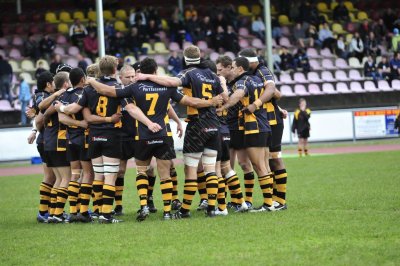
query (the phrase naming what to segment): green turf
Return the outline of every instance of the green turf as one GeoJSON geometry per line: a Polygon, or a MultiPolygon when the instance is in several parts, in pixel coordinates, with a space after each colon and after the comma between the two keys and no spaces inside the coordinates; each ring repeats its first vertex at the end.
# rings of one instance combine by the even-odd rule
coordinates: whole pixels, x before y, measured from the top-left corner
{"type": "MultiPolygon", "coordinates": [[[[161,221],[161,211],[141,223],[134,222],[138,201],[134,187],[133,169],[128,172],[124,197],[126,223],[106,225],[92,224],[49,225],[35,223],[35,216],[37,211],[39,176],[0,177],[0,205],[1,209],[0,222],[0,249],[1,265],[138,265],[338,265],[400,265],[400,195],[399,191],[400,183],[399,166],[400,152],[382,152],[285,159],[289,175],[289,198],[287,211],[273,213],[237,214],[209,219],[194,210],[191,220],[161,221]]],[[[159,186],[156,186],[156,205],[161,208],[159,186]]],[[[262,203],[257,187],[255,203],[262,203]]],[[[199,203],[196,197],[193,207],[199,203]]],[[[178,172],[182,179],[182,168],[178,172]]]]}

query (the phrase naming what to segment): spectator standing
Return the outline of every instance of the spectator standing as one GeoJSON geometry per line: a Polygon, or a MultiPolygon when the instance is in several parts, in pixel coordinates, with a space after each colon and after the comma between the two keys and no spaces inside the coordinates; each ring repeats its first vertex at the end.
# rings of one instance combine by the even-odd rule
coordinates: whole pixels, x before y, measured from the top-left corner
{"type": "Polygon", "coordinates": [[[35,39],[32,33],[29,33],[27,40],[24,43],[24,53],[25,57],[29,57],[35,61],[36,61],[40,58],[40,54],[39,45],[35,39]]]}
{"type": "Polygon", "coordinates": [[[349,13],[348,9],[346,7],[341,0],[338,5],[334,8],[333,13],[333,20],[336,21],[340,21],[338,22],[344,21],[342,22],[347,22],[350,20],[349,13]]]}
{"type": "Polygon", "coordinates": [[[278,42],[279,44],[279,40],[282,36],[282,32],[281,27],[279,22],[276,18],[272,18],[271,20],[272,34],[272,38],[274,38],[277,44],[278,42]]]}
{"type": "Polygon", "coordinates": [[[252,23],[252,30],[253,34],[254,34],[264,42],[265,38],[265,25],[263,21],[261,16],[257,16],[257,17],[252,23]]]}
{"type": "Polygon", "coordinates": [[[390,80],[391,74],[391,70],[390,65],[386,56],[383,56],[377,67],[379,75],[381,79],[385,79],[390,80]]]}
{"type": "Polygon", "coordinates": [[[367,60],[364,65],[364,76],[367,77],[374,79],[372,80],[377,80],[379,75],[375,62],[372,56],[370,55],[369,55],[367,60]]]}
{"type": "Polygon", "coordinates": [[[395,52],[399,52],[400,50],[400,38],[399,29],[395,28],[393,31],[392,44],[392,50],[395,52]]]}
{"type": "Polygon", "coordinates": [[[11,86],[13,71],[11,65],[5,60],[4,59],[2,55],[0,55],[0,84],[2,99],[4,100],[8,100],[12,106],[12,100],[13,102],[12,96],[10,90],[11,90],[11,86]]]}
{"type": "Polygon", "coordinates": [[[307,106],[306,100],[304,98],[300,98],[299,103],[299,108],[295,111],[293,120],[292,125],[292,132],[294,135],[297,131],[298,140],[299,138],[298,145],[298,151],[299,157],[302,157],[302,152],[304,149],[304,153],[306,156],[309,155],[308,150],[308,139],[310,136],[310,131],[311,129],[309,121],[311,113],[311,111],[307,106]]]}
{"type": "Polygon", "coordinates": [[[88,32],[86,28],[81,22],[79,19],[75,19],[73,24],[70,27],[69,34],[72,44],[75,46],[82,48],[82,42],[84,38],[88,35],[88,32]]]}
{"type": "Polygon", "coordinates": [[[174,76],[177,76],[178,74],[182,69],[182,60],[178,55],[177,51],[173,51],[172,50],[171,55],[168,60],[168,69],[170,73],[174,76]]]}
{"type": "Polygon", "coordinates": [[[54,40],[49,37],[49,34],[45,34],[44,36],[39,43],[40,51],[42,56],[45,56],[48,61],[51,57],[54,51],[55,47],[56,44],[54,40]]]}
{"type": "Polygon", "coordinates": [[[400,77],[400,52],[396,52],[390,62],[391,74],[391,78],[394,79],[399,79],[400,77]]]}
{"type": "Polygon", "coordinates": [[[26,81],[24,79],[22,75],[20,75],[19,78],[20,83],[19,88],[19,101],[21,105],[21,123],[22,125],[26,125],[27,123],[27,118],[25,113],[26,109],[29,104],[31,97],[30,87],[26,81]]]}
{"type": "Polygon", "coordinates": [[[98,43],[97,39],[96,34],[95,32],[90,32],[89,35],[84,38],[83,42],[84,46],[84,50],[88,57],[89,57],[93,60],[91,61],[95,61],[95,59],[98,55],[98,43]]]}
{"type": "Polygon", "coordinates": [[[350,52],[352,52],[353,56],[359,59],[359,60],[361,64],[365,53],[364,49],[364,45],[363,41],[360,36],[358,32],[355,32],[350,44],[350,52]]]}
{"type": "Polygon", "coordinates": [[[149,20],[149,23],[145,32],[145,40],[147,40],[151,42],[155,42],[160,41],[159,33],[160,29],[156,23],[156,21],[154,20],[149,20]]]}

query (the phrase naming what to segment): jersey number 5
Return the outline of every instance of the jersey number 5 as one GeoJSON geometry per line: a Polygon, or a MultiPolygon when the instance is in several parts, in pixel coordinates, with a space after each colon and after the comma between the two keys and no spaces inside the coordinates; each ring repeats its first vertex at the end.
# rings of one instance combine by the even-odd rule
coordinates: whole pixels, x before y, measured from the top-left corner
{"type": "Polygon", "coordinates": [[[155,109],[157,101],[159,97],[159,95],[155,93],[150,93],[152,94],[146,94],[146,99],[147,101],[151,101],[149,109],[147,112],[147,115],[155,115],[155,109]]]}
{"type": "Polygon", "coordinates": [[[211,84],[207,84],[203,83],[202,86],[202,94],[203,98],[208,99],[209,99],[213,98],[212,93],[212,86],[211,84]]]}

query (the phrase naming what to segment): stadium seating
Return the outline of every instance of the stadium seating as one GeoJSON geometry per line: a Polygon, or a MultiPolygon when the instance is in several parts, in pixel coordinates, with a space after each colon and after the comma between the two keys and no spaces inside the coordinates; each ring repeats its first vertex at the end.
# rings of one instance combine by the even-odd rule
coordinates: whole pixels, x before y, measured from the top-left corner
{"type": "Polygon", "coordinates": [[[388,82],[385,80],[379,80],[378,82],[378,86],[379,90],[384,91],[393,91],[393,88],[390,87],[388,82]]]}
{"type": "Polygon", "coordinates": [[[58,32],[63,34],[67,34],[69,33],[69,29],[68,24],[64,23],[59,23],[57,27],[58,32]]]}
{"type": "Polygon", "coordinates": [[[57,18],[55,13],[53,12],[47,12],[45,15],[45,21],[49,23],[58,23],[60,22],[57,18]]]}
{"type": "Polygon", "coordinates": [[[128,17],[126,11],[123,9],[118,9],[117,11],[116,9],[115,17],[116,19],[123,20],[124,21],[128,19],[128,17]]]}
{"type": "Polygon", "coordinates": [[[150,43],[143,43],[142,46],[142,48],[146,48],[147,49],[147,53],[150,55],[155,54],[155,52],[152,47],[150,43]]]}
{"type": "Polygon", "coordinates": [[[293,78],[295,82],[300,83],[309,83],[309,82],[306,78],[304,74],[305,73],[297,72],[295,73],[294,74],[294,78],[293,78]]]}
{"type": "Polygon", "coordinates": [[[334,88],[333,84],[331,83],[324,83],[322,87],[322,90],[324,94],[336,94],[338,93],[334,88]]]}
{"type": "Polygon", "coordinates": [[[281,77],[279,78],[281,83],[284,84],[293,84],[295,83],[289,74],[283,73],[279,76],[281,77]]]}
{"type": "Polygon", "coordinates": [[[83,12],[81,11],[76,11],[73,13],[73,17],[74,19],[78,19],[82,22],[87,22],[88,20],[85,16],[83,12]]]}
{"type": "MultiPolygon", "coordinates": [[[[168,54],[169,52],[168,48],[167,50],[164,43],[162,42],[156,42],[154,45],[154,49],[156,53],[163,54],[168,54]]],[[[208,44],[204,42],[206,46],[208,44]]]]}
{"type": "Polygon", "coordinates": [[[54,53],[57,54],[61,55],[59,56],[64,56],[66,55],[65,50],[64,48],[60,46],[56,46],[55,50],[54,48],[54,53]]]}
{"type": "Polygon", "coordinates": [[[365,81],[364,84],[364,90],[368,92],[374,92],[378,91],[374,82],[369,80],[370,81],[365,81]]]}
{"type": "Polygon", "coordinates": [[[349,89],[347,84],[343,82],[338,82],[336,85],[336,91],[340,93],[351,93],[351,91],[349,89]]]}
{"type": "Polygon", "coordinates": [[[346,81],[350,81],[351,79],[347,77],[347,75],[345,71],[341,70],[337,70],[336,72],[335,70],[335,76],[336,80],[346,82],[346,81]]]}
{"type": "Polygon", "coordinates": [[[30,72],[34,72],[36,69],[32,61],[26,59],[21,62],[21,69],[24,71],[30,72]]]}
{"type": "Polygon", "coordinates": [[[127,55],[129,56],[125,56],[124,59],[124,61],[126,64],[130,64],[131,65],[135,63],[136,63],[136,58],[133,56],[127,55]]]}
{"type": "Polygon", "coordinates": [[[321,74],[321,79],[325,81],[326,82],[336,82],[336,79],[333,77],[332,72],[328,71],[323,71],[321,74]]]}
{"type": "Polygon", "coordinates": [[[307,74],[307,79],[311,82],[315,83],[319,83],[323,82],[322,78],[321,80],[317,72],[310,72],[308,73],[307,74]]]}
{"type": "Polygon", "coordinates": [[[362,93],[366,91],[362,88],[362,87],[360,83],[361,82],[356,81],[352,81],[350,84],[350,90],[353,92],[358,93],[362,93]]]}
{"type": "Polygon", "coordinates": [[[324,69],[331,70],[335,70],[338,68],[332,64],[334,63],[329,59],[323,59],[322,62],[322,66],[324,69]]]}
{"type": "Polygon", "coordinates": [[[324,93],[322,92],[317,84],[311,83],[313,84],[309,84],[308,86],[308,90],[311,95],[320,95],[324,93]]]}
{"type": "Polygon", "coordinates": [[[22,46],[24,43],[23,39],[19,36],[14,36],[12,40],[12,45],[15,46],[22,46]]]}
{"type": "Polygon", "coordinates": [[[40,62],[41,63],[42,63],[43,68],[47,70],[51,69],[50,68],[49,65],[47,61],[43,59],[39,59],[36,63],[36,67],[38,67],[40,62]]]}
{"type": "Polygon", "coordinates": [[[0,111],[12,111],[13,109],[11,105],[8,100],[0,100],[0,111]]]}
{"type": "Polygon", "coordinates": [[[96,11],[90,10],[87,14],[87,18],[92,21],[96,21],[97,19],[97,15],[96,11]]]}
{"type": "Polygon", "coordinates": [[[179,44],[175,42],[170,42],[169,46],[169,50],[172,51],[179,51],[180,49],[179,44]]]}
{"type": "Polygon", "coordinates": [[[251,13],[246,5],[240,5],[238,8],[238,13],[243,16],[252,16],[252,13],[251,13]]]}
{"type": "Polygon", "coordinates": [[[32,78],[31,74],[30,74],[26,72],[23,72],[19,75],[22,75],[25,81],[29,84],[34,84],[36,83],[32,78]]]}
{"type": "Polygon", "coordinates": [[[15,60],[10,60],[8,61],[11,66],[14,73],[18,73],[22,71],[22,70],[19,66],[18,62],[15,60]]]}
{"type": "Polygon", "coordinates": [[[349,63],[350,67],[355,68],[361,68],[359,69],[363,68],[363,66],[358,59],[354,57],[350,57],[349,59],[349,63]]]}
{"type": "Polygon", "coordinates": [[[71,56],[76,56],[80,53],[79,48],[75,46],[72,46],[68,48],[68,54],[71,56]]]}
{"type": "Polygon", "coordinates": [[[292,24],[289,19],[288,16],[284,15],[279,15],[278,20],[281,25],[285,26],[292,25],[292,24]]]}
{"type": "Polygon", "coordinates": [[[114,26],[114,27],[116,31],[127,32],[128,30],[124,21],[115,21],[114,26]]]}
{"type": "Polygon", "coordinates": [[[358,70],[352,69],[349,72],[349,77],[351,80],[360,81],[364,80],[364,77],[361,77],[360,72],[358,70]]]}
{"type": "Polygon", "coordinates": [[[280,90],[282,95],[287,97],[296,96],[295,92],[294,94],[291,87],[287,85],[283,85],[279,88],[280,90]]]}
{"type": "Polygon", "coordinates": [[[307,91],[305,86],[301,84],[298,84],[294,86],[294,93],[297,95],[302,96],[306,96],[311,94],[307,91]]]}
{"type": "Polygon", "coordinates": [[[114,19],[113,18],[113,15],[111,11],[109,10],[103,10],[103,19],[107,21],[110,20],[114,19]]]}
{"type": "Polygon", "coordinates": [[[60,21],[66,23],[71,23],[73,22],[73,18],[72,20],[70,13],[65,11],[61,11],[63,12],[60,12],[59,17],[60,21]]]}
{"type": "Polygon", "coordinates": [[[22,59],[21,53],[20,53],[19,49],[13,48],[12,48],[9,53],[9,57],[13,59],[22,59]]]}
{"type": "Polygon", "coordinates": [[[400,90],[400,80],[395,79],[395,80],[392,81],[392,88],[395,90],[400,90]]]}

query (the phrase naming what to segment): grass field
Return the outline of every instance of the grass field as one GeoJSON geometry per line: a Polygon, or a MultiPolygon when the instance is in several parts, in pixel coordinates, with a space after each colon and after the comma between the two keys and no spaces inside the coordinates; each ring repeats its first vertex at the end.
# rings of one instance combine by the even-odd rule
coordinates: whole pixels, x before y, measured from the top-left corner
{"type": "MultiPolygon", "coordinates": [[[[289,175],[288,196],[288,210],[274,213],[237,214],[211,219],[204,218],[202,213],[192,211],[193,217],[189,220],[161,221],[161,211],[141,223],[135,222],[135,213],[138,207],[138,201],[134,187],[134,170],[128,171],[124,196],[125,214],[125,223],[108,225],[90,224],[37,224],[35,219],[37,211],[38,189],[41,177],[37,175],[9,177],[0,177],[0,236],[0,265],[165,265],[381,265],[400,265],[400,259],[400,152],[389,152],[320,156],[285,159],[289,175]]],[[[161,209],[159,186],[155,186],[157,206],[161,209]]],[[[256,182],[256,205],[262,202],[256,182]]],[[[182,179],[182,167],[178,167],[178,173],[182,179]]],[[[196,195],[193,207],[199,202],[196,195]]]]}

